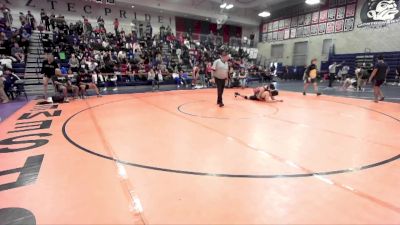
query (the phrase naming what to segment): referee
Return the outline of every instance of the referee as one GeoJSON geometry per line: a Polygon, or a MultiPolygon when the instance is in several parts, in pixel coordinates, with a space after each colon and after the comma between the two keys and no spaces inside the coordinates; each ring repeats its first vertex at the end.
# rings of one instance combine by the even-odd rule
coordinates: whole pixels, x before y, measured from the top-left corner
{"type": "Polygon", "coordinates": [[[212,76],[215,80],[216,85],[218,94],[217,103],[219,107],[223,107],[224,106],[222,97],[225,85],[225,82],[228,77],[228,65],[229,55],[224,50],[221,54],[221,58],[215,61],[214,62],[212,68],[212,76]]]}

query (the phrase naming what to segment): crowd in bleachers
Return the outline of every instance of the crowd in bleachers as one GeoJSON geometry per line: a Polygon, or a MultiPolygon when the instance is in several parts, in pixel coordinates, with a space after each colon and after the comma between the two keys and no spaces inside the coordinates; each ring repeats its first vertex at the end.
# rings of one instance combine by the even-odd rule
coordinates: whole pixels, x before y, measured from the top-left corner
{"type": "MultiPolygon", "coordinates": [[[[99,94],[97,86],[102,86],[104,91],[110,88],[115,91],[121,83],[129,85],[146,84],[151,84],[154,90],[159,88],[160,83],[176,84],[177,88],[200,85],[205,87],[213,85],[213,80],[211,76],[211,63],[219,57],[219,52],[223,50],[231,53],[230,70],[230,78],[226,85],[230,87],[238,86],[245,87],[249,81],[263,77],[268,79],[269,69],[247,62],[248,55],[241,48],[237,51],[221,43],[212,32],[200,42],[192,40],[190,33],[175,35],[169,26],[161,26],[158,31],[153,31],[151,24],[146,22],[132,21],[130,31],[126,31],[120,28],[120,23],[117,18],[112,22],[114,30],[106,31],[105,21],[102,17],[98,17],[96,23],[91,23],[88,18],[84,17],[79,21],[70,24],[62,15],[47,14],[42,8],[40,15],[40,22],[28,11],[26,15],[22,11],[19,15],[21,27],[17,29],[12,27],[13,19],[8,8],[2,5],[3,17],[0,21],[0,44],[1,62],[12,69],[14,63],[25,63],[29,45],[29,40],[33,30],[46,31],[40,40],[46,57],[45,61],[53,61],[49,57],[53,57],[62,76],[69,80],[61,85],[55,83],[57,79],[56,72],[44,77],[45,95],[46,99],[49,81],[59,93],[64,93],[64,85],[69,92],[73,92],[71,85],[78,87],[93,88],[99,94]]],[[[84,97],[85,92],[79,89],[78,93],[80,97],[84,97]]]]}
{"type": "Polygon", "coordinates": [[[21,12],[19,18],[21,24],[18,28],[13,26],[13,18],[10,9],[3,4],[0,4],[0,10],[2,14],[0,18],[0,61],[1,65],[0,70],[0,102],[4,103],[8,102],[10,98],[14,98],[14,94],[19,93],[21,86],[23,82],[16,73],[21,68],[25,68],[26,55],[27,55],[32,32],[35,28],[36,21],[32,14],[29,12],[25,15],[21,12]]]}
{"type": "MultiPolygon", "coordinates": [[[[217,42],[212,33],[202,42],[194,42],[189,34],[175,36],[170,27],[161,26],[158,31],[154,31],[150,23],[132,21],[130,31],[121,30],[118,18],[113,21],[114,30],[110,32],[106,30],[104,18],[99,17],[96,24],[91,24],[86,17],[74,23],[68,23],[61,15],[54,20],[54,24],[50,21],[52,36],[45,34],[42,39],[44,51],[54,57],[59,66],[61,74],[69,76],[74,84],[78,75],[85,77],[85,81],[102,86],[106,89],[110,86],[116,91],[118,84],[152,84],[154,89],[158,88],[161,82],[175,83],[178,87],[190,85],[194,87],[198,84],[197,80],[200,79],[202,86],[212,85],[211,72],[211,63],[219,57],[219,52],[228,48],[221,43],[217,42]]],[[[231,81],[228,85],[245,86],[249,72],[258,71],[260,68],[254,66],[246,61],[247,55],[241,48],[237,51],[228,49],[232,55],[231,68],[231,81]]],[[[46,12],[42,11],[42,16],[47,18],[46,12]]]]}

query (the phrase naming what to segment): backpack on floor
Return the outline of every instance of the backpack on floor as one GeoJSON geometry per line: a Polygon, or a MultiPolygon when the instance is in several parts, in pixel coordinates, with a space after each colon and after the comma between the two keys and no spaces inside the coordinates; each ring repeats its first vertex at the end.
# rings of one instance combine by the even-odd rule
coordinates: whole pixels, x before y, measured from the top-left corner
{"type": "Polygon", "coordinates": [[[56,96],[52,96],[53,103],[63,103],[64,101],[64,97],[60,95],[54,95],[56,96]]]}

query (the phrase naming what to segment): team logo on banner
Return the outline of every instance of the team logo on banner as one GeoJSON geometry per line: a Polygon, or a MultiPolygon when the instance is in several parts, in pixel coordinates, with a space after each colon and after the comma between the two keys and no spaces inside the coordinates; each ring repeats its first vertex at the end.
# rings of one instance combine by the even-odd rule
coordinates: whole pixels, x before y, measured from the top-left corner
{"type": "Polygon", "coordinates": [[[399,0],[367,0],[363,6],[360,13],[360,19],[363,22],[356,27],[365,28],[376,29],[385,27],[391,24],[400,22],[399,0]]]}

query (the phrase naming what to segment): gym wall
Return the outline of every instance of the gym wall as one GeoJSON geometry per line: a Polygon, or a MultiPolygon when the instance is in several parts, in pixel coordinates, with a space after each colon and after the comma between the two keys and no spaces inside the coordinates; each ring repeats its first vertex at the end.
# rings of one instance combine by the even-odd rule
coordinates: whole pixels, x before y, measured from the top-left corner
{"type": "Polygon", "coordinates": [[[105,26],[108,32],[113,32],[113,22],[115,18],[118,18],[120,22],[120,29],[122,28],[127,32],[131,31],[130,23],[135,18],[139,21],[150,21],[153,28],[153,33],[157,33],[163,24],[166,28],[169,24],[174,34],[176,32],[175,25],[175,16],[163,13],[157,13],[140,10],[133,8],[128,4],[121,5],[121,3],[117,3],[116,5],[111,5],[103,3],[101,4],[84,0],[79,1],[75,0],[6,0],[1,2],[11,9],[12,15],[14,20],[13,25],[15,27],[20,27],[19,12],[23,12],[25,15],[29,9],[34,16],[37,22],[40,22],[40,10],[43,8],[49,16],[53,13],[57,16],[60,14],[64,16],[68,24],[75,21],[82,20],[82,16],[87,17],[92,24],[94,29],[97,25],[97,17],[102,16],[105,21],[105,26]]]}
{"type": "MultiPolygon", "coordinates": [[[[336,54],[358,53],[362,53],[366,51],[377,52],[387,52],[400,51],[400,42],[397,40],[400,35],[400,11],[396,12],[396,8],[386,10],[392,10],[391,13],[375,11],[376,7],[382,0],[327,0],[326,5],[304,12],[291,13],[284,17],[271,19],[264,21],[260,26],[260,41],[258,45],[259,50],[259,54],[269,61],[274,61],[281,62],[285,65],[294,65],[298,60],[294,57],[295,45],[299,42],[307,42],[309,46],[305,49],[306,53],[306,63],[308,64],[312,58],[316,58],[320,61],[324,61],[328,59],[329,55],[326,48],[329,43],[327,40],[331,39],[336,54]],[[292,27],[285,29],[285,19],[290,19],[300,15],[311,14],[334,8],[338,8],[345,7],[353,2],[357,5],[353,16],[344,14],[344,18],[334,19],[333,22],[343,20],[343,27],[336,32],[336,27],[327,34],[327,27],[328,19],[322,26],[325,31],[312,36],[310,33],[309,27],[306,33],[301,36],[291,34],[292,27]],[[273,45],[283,45],[283,54],[278,54],[279,59],[271,56],[273,45]],[[354,18],[354,25],[346,28],[344,21],[350,18],[354,18]],[[274,28],[274,21],[282,21],[283,29],[279,29],[281,24],[277,22],[278,26],[278,32],[274,28]],[[285,30],[289,30],[289,38],[284,34],[285,30]],[[282,31],[284,36],[281,40],[282,31]],[[272,24],[272,31],[269,30],[272,24]],[[325,40],[325,50],[324,47],[324,39],[325,40]]],[[[297,26],[295,30],[298,32],[300,27],[304,32],[305,26],[297,26]]],[[[397,10],[400,9],[399,0],[394,0],[397,5],[397,10]]],[[[318,28],[321,23],[317,21],[318,28]]]]}

